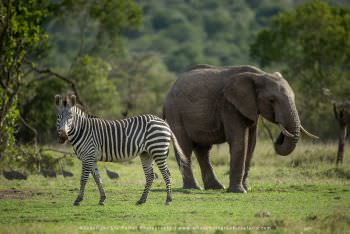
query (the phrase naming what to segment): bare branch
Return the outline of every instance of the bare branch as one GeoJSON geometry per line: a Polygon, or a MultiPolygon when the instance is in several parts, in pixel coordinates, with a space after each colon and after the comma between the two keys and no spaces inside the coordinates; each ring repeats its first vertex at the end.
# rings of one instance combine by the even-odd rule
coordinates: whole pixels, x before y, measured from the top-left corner
{"type": "MultiPolygon", "coordinates": [[[[70,85],[73,91],[77,98],[78,104],[79,102],[82,106],[86,107],[86,106],[82,100],[80,95],[79,94],[77,86],[75,82],[67,77],[55,72],[48,68],[43,68],[41,69],[37,67],[33,66],[32,66],[30,62],[26,60],[23,61],[32,68],[32,70],[40,74],[43,74],[52,76],[62,80],[70,85]]],[[[40,80],[43,80],[44,76],[43,78],[42,76],[40,80]]]]}
{"type": "Polygon", "coordinates": [[[36,148],[37,145],[37,138],[38,134],[37,130],[33,127],[25,120],[21,114],[19,115],[20,119],[24,125],[34,133],[34,144],[36,148]]]}

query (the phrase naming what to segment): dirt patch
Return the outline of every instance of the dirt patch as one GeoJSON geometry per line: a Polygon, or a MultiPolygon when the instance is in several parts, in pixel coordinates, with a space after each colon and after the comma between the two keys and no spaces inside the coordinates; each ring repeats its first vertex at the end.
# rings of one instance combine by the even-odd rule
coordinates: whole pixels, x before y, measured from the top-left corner
{"type": "Polygon", "coordinates": [[[0,190],[0,199],[26,199],[32,197],[33,195],[32,191],[19,190],[15,189],[10,189],[12,190],[0,190]]]}

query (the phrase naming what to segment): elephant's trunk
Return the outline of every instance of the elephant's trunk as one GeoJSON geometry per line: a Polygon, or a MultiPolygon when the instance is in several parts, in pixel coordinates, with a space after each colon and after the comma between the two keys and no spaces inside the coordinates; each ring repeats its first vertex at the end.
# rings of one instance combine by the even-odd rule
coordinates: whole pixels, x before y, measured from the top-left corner
{"type": "Polygon", "coordinates": [[[299,135],[292,137],[286,136],[281,132],[275,142],[274,145],[275,150],[278,155],[284,156],[288,155],[293,152],[299,139],[299,135]]]}
{"type": "Polygon", "coordinates": [[[287,118],[281,118],[279,122],[278,120],[281,130],[281,132],[275,142],[274,145],[275,150],[278,155],[284,156],[288,155],[293,152],[299,139],[301,126],[298,114],[296,109],[294,105],[291,105],[291,109],[287,118]]]}

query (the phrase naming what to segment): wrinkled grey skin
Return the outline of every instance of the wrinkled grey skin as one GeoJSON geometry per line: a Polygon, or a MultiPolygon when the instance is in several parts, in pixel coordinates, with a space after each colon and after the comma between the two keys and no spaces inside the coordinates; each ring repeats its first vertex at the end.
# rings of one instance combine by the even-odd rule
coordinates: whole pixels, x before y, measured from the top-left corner
{"type": "MultiPolygon", "coordinates": [[[[164,106],[164,116],[177,138],[179,143],[191,164],[191,152],[194,151],[200,166],[203,181],[205,189],[222,189],[223,185],[217,180],[209,160],[209,152],[212,145],[227,142],[230,147],[230,177],[229,192],[246,192],[249,188],[247,180],[250,165],[256,142],[256,128],[259,115],[276,124],[281,124],[293,137],[284,135],[281,131],[274,145],[276,152],[280,155],[288,155],[295,149],[300,133],[300,122],[294,99],[294,94],[288,83],[279,73],[269,74],[252,66],[226,67],[216,67],[204,64],[195,66],[190,70],[180,75],[167,96],[164,106]]],[[[183,187],[199,189],[190,166],[183,171],[183,187]]]]}

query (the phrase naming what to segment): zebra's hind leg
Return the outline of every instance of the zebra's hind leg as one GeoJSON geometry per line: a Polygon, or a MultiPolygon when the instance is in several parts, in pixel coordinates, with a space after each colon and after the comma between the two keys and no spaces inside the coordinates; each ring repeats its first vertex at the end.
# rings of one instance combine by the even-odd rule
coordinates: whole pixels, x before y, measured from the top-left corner
{"type": "Polygon", "coordinates": [[[161,173],[166,184],[167,197],[166,200],[165,205],[169,205],[172,201],[171,181],[170,171],[169,171],[166,160],[167,158],[167,154],[162,156],[157,156],[155,157],[155,161],[161,173]]]}
{"type": "Polygon", "coordinates": [[[104,204],[106,197],[105,193],[100,176],[100,174],[97,166],[95,162],[94,167],[93,171],[92,169],[92,174],[95,181],[98,187],[100,195],[100,199],[98,204],[100,205],[104,205],[104,204]]]}
{"type": "Polygon", "coordinates": [[[140,157],[141,158],[142,166],[144,171],[146,182],[145,187],[140,199],[138,200],[136,204],[139,205],[145,203],[147,199],[148,194],[154,179],[154,175],[152,165],[153,158],[148,154],[146,153],[142,153],[140,157]]]}

